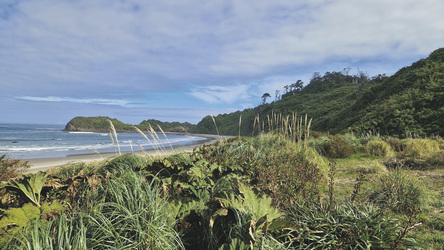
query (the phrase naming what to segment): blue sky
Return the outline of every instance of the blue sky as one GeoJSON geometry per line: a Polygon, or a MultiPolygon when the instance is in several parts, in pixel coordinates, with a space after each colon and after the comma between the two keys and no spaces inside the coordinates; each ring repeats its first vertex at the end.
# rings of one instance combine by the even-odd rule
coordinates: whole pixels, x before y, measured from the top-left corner
{"type": "Polygon", "coordinates": [[[196,123],[209,114],[215,115],[253,107],[259,104],[263,93],[272,93],[300,79],[307,83],[314,72],[339,71],[349,66],[355,74],[358,68],[371,76],[381,73],[391,75],[399,69],[427,56],[434,50],[444,46],[444,1],[432,0],[272,0],[229,1],[177,0],[150,1],[139,0],[0,0],[0,123],[23,123],[64,124],[76,116],[108,116],[129,123],[136,124],[147,119],[196,123]]]}

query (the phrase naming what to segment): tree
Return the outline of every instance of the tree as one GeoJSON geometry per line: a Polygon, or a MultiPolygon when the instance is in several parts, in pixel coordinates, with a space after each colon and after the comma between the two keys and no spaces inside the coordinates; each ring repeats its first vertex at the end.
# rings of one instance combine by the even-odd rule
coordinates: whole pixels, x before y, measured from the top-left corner
{"type": "Polygon", "coordinates": [[[264,93],[262,97],[262,105],[265,104],[267,98],[271,97],[272,96],[268,93],[264,93]]]}
{"type": "Polygon", "coordinates": [[[281,99],[280,90],[276,90],[275,93],[275,101],[279,101],[281,99]]]}
{"type": "Polygon", "coordinates": [[[298,92],[300,92],[303,88],[303,84],[302,80],[298,80],[296,83],[292,84],[294,88],[293,91],[298,92]]]}

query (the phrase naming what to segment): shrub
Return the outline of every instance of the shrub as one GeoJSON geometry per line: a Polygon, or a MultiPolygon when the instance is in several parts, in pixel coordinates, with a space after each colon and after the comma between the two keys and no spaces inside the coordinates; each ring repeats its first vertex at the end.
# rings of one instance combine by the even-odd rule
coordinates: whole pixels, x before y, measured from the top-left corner
{"type": "MultiPolygon", "coordinates": [[[[297,249],[388,249],[392,247],[399,231],[402,229],[399,220],[384,215],[379,208],[369,204],[357,205],[353,203],[346,203],[344,204],[338,204],[328,209],[318,205],[314,206],[297,205],[289,211],[289,216],[296,225],[298,229],[290,232],[286,239],[291,239],[292,246],[297,249]]],[[[404,240],[407,240],[404,234],[404,240]]]]}
{"type": "Polygon", "coordinates": [[[423,184],[417,177],[400,168],[398,168],[380,177],[374,184],[374,186],[368,195],[369,200],[380,206],[392,209],[392,211],[400,213],[409,213],[420,210],[427,205],[429,199],[429,195],[423,184]]]}
{"type": "Polygon", "coordinates": [[[21,160],[17,159],[13,159],[5,155],[1,155],[3,156],[0,156],[0,184],[2,181],[6,181],[12,178],[16,177],[27,169],[30,168],[27,161],[23,162],[21,160]]]}
{"type": "Polygon", "coordinates": [[[331,157],[338,158],[344,158],[349,156],[353,154],[354,150],[351,144],[346,140],[341,137],[337,136],[334,136],[333,139],[328,141],[325,150],[327,155],[331,157]]]}
{"type": "Polygon", "coordinates": [[[403,156],[405,157],[409,157],[425,159],[436,153],[440,151],[439,143],[435,140],[427,139],[406,139],[402,141],[401,141],[403,149],[403,156]]]}
{"type": "Polygon", "coordinates": [[[386,141],[394,151],[399,152],[401,151],[401,141],[399,139],[395,138],[389,138],[387,139],[386,140],[386,141]]]}
{"type": "Polygon", "coordinates": [[[357,137],[353,134],[348,133],[348,134],[343,135],[343,138],[353,147],[355,152],[360,152],[364,153],[365,151],[363,144],[363,140],[367,140],[365,138],[361,137],[357,137]]]}
{"type": "Polygon", "coordinates": [[[440,168],[444,167],[444,151],[439,151],[441,152],[436,152],[431,155],[428,159],[426,159],[424,163],[426,167],[433,168],[442,167],[440,168]]]}
{"type": "Polygon", "coordinates": [[[323,137],[318,137],[315,139],[311,138],[309,141],[309,147],[313,148],[321,155],[325,156],[327,155],[326,150],[326,146],[328,143],[329,137],[325,136],[321,136],[323,137]]]}
{"type": "Polygon", "coordinates": [[[381,140],[371,140],[373,141],[369,141],[365,146],[365,148],[368,154],[374,156],[392,157],[396,154],[394,152],[388,143],[381,140]]]}

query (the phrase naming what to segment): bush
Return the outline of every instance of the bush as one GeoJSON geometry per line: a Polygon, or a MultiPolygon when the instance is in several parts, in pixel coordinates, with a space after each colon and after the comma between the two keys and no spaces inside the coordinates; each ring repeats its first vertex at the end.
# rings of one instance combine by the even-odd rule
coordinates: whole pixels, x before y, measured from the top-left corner
{"type": "Polygon", "coordinates": [[[401,151],[401,141],[399,139],[395,138],[388,138],[386,141],[394,151],[399,152],[401,151]]]}
{"type": "Polygon", "coordinates": [[[17,159],[13,159],[5,155],[1,155],[3,156],[0,156],[0,184],[2,181],[6,181],[12,178],[16,177],[27,169],[30,168],[27,161],[25,162],[20,161],[22,160],[17,159]]]}
{"type": "MultiPolygon", "coordinates": [[[[336,205],[328,209],[321,206],[315,206],[297,205],[289,211],[289,216],[293,222],[297,225],[298,229],[290,232],[287,238],[291,240],[292,247],[296,249],[388,249],[393,248],[395,240],[401,228],[399,220],[387,216],[381,213],[381,209],[370,204],[357,205],[353,203],[346,203],[336,205]]],[[[403,240],[409,240],[407,237],[403,240]]],[[[400,246],[396,244],[395,248],[400,246]]]]}
{"type": "Polygon", "coordinates": [[[365,148],[368,154],[374,156],[392,157],[396,154],[394,152],[388,143],[381,140],[371,140],[373,141],[369,141],[365,146],[365,148]]]}
{"type": "Polygon", "coordinates": [[[346,140],[341,137],[337,136],[334,136],[333,139],[328,141],[325,149],[327,156],[328,156],[336,158],[344,158],[349,156],[353,154],[354,150],[351,144],[346,140]]]}
{"type": "Polygon", "coordinates": [[[360,137],[359,138],[357,137],[353,134],[348,133],[348,134],[343,135],[344,139],[354,148],[355,152],[359,152],[364,153],[365,151],[365,149],[363,145],[363,142],[367,140],[366,138],[360,137]]]}
{"type": "Polygon", "coordinates": [[[440,151],[440,147],[438,142],[436,140],[426,139],[406,139],[402,141],[401,141],[403,149],[403,156],[406,157],[418,158],[422,159],[426,159],[430,157],[434,154],[440,151]]]}
{"type": "Polygon", "coordinates": [[[441,152],[436,152],[431,155],[428,159],[426,159],[424,163],[426,167],[431,168],[443,168],[444,166],[444,151],[439,151],[441,152]]]}
{"type": "Polygon", "coordinates": [[[392,209],[392,211],[400,213],[409,213],[420,210],[428,204],[429,196],[423,184],[417,177],[402,169],[398,168],[380,177],[380,179],[374,183],[374,186],[368,196],[369,200],[380,206],[392,209]]]}

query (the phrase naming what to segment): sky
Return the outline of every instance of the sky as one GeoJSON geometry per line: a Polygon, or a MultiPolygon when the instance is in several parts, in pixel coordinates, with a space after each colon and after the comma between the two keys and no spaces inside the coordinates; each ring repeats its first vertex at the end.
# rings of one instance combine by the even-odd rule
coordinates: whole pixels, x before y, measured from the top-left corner
{"type": "Polygon", "coordinates": [[[349,66],[352,74],[360,70],[371,76],[382,74],[392,75],[398,70],[428,56],[433,51],[444,46],[444,1],[438,0],[245,0],[186,0],[161,0],[0,0],[0,123],[65,124],[75,116],[108,116],[134,125],[148,119],[197,123],[207,115],[216,115],[254,107],[261,103],[263,93],[270,93],[273,100],[275,91],[300,79],[307,84],[314,72],[340,71],[349,66]]]}

